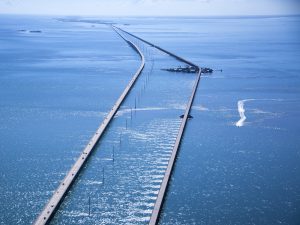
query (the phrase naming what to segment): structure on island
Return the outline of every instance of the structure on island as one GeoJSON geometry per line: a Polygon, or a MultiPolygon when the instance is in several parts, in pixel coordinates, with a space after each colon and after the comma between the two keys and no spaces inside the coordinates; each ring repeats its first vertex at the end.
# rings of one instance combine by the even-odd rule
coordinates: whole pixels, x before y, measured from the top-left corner
{"type": "Polygon", "coordinates": [[[196,66],[195,66],[191,65],[193,66],[188,66],[182,67],[180,66],[176,68],[174,68],[160,69],[162,70],[170,72],[183,73],[198,73],[200,69],[201,73],[206,73],[204,74],[209,73],[210,75],[213,71],[213,69],[204,67],[205,68],[200,68],[196,66]]]}

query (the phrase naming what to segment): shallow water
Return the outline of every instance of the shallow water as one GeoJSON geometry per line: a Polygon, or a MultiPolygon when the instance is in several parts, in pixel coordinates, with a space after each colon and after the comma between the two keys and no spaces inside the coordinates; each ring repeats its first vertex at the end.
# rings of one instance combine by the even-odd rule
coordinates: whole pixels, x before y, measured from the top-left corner
{"type": "MultiPolygon", "coordinates": [[[[299,17],[269,17],[249,18],[105,18],[104,21],[116,21],[125,29],[136,34],[200,65],[224,70],[202,78],[192,111],[193,119],[189,121],[161,217],[160,224],[300,224],[300,182],[299,121],[300,83],[299,74],[300,42],[299,17]],[[243,102],[245,121],[237,128],[236,123],[241,119],[238,106],[238,101],[243,102]]],[[[48,18],[1,16],[0,41],[0,97],[0,152],[1,156],[0,171],[0,193],[1,206],[0,224],[27,224],[33,221],[119,95],[139,65],[139,57],[109,27],[99,24],[61,22],[48,18]],[[42,30],[42,33],[17,32],[21,29],[42,30]]],[[[137,42],[146,54],[148,62],[144,72],[129,96],[103,139],[54,219],[53,224],[131,224],[147,224],[162,177],[180,124],[178,115],[182,114],[195,77],[170,74],[159,70],[179,64],[171,58],[137,42]],[[155,63],[150,74],[153,58],[155,63]]]]}

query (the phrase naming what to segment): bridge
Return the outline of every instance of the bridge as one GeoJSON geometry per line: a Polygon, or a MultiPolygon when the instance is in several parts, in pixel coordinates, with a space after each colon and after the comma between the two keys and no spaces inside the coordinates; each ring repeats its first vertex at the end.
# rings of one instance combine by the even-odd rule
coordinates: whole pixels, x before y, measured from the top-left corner
{"type": "Polygon", "coordinates": [[[112,25],[112,29],[125,41],[126,41],[131,48],[140,56],[141,60],[140,66],[127,85],[121,95],[117,100],[110,111],[87,144],[78,158],[58,187],[46,205],[37,218],[34,223],[36,225],[48,224],[56,213],[64,199],[64,198],[70,189],[94,150],[95,150],[97,144],[106,131],[108,126],[113,120],[120,107],[137,81],[145,66],[145,56],[139,47],[125,35],[128,35],[143,42],[148,45],[157,49],[169,55],[179,61],[199,69],[195,81],[194,86],[187,105],[185,111],[175,143],[161,184],[151,216],[149,224],[153,225],[157,224],[165,196],[176,158],[180,145],[184,131],[188,121],[189,115],[197,89],[201,76],[201,69],[193,63],[143,39],[122,29],[112,25]]]}

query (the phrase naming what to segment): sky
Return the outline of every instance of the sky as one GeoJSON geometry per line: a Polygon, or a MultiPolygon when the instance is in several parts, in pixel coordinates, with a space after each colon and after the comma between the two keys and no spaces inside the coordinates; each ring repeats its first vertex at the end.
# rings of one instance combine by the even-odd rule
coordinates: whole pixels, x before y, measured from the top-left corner
{"type": "Polygon", "coordinates": [[[0,0],[0,14],[31,14],[54,15],[82,15],[105,16],[217,16],[252,15],[283,15],[300,14],[300,0],[0,0]]]}

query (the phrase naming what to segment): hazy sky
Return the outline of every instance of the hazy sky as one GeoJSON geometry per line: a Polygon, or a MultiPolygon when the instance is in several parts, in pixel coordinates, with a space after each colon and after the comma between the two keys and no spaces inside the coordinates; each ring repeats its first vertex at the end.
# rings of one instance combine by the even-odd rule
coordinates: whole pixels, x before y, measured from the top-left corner
{"type": "Polygon", "coordinates": [[[79,15],[118,16],[134,15],[139,16],[177,16],[184,16],[231,15],[257,15],[300,14],[300,0],[0,0],[0,13],[34,14],[70,15],[79,15]]]}

